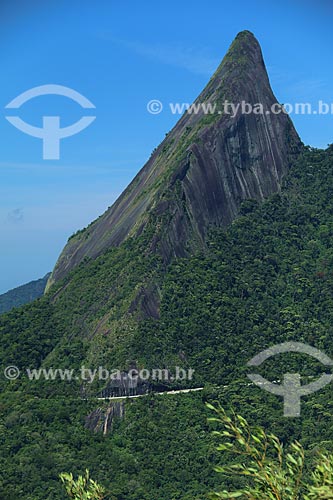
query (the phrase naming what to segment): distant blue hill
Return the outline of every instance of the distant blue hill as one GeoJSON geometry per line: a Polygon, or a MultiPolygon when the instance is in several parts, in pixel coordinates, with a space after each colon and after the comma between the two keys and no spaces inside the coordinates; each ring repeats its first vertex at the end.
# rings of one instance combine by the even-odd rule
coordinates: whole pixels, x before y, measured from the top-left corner
{"type": "Polygon", "coordinates": [[[49,272],[47,275],[42,278],[28,283],[11,290],[1,295],[0,296],[0,314],[10,311],[13,307],[18,307],[33,301],[38,298],[42,296],[45,290],[46,284],[50,274],[49,272]]]}

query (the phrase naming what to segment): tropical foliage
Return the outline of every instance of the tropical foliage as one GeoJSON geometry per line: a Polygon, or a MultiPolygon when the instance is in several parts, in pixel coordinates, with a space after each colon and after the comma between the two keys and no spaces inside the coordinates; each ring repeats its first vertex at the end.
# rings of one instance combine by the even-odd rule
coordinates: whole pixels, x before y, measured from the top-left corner
{"type": "Polygon", "coordinates": [[[239,415],[229,416],[222,407],[215,407],[208,403],[208,407],[216,412],[217,416],[208,419],[212,422],[216,422],[222,426],[223,430],[213,432],[222,440],[217,449],[221,451],[230,453],[236,457],[236,464],[231,461],[229,465],[215,467],[216,472],[226,475],[244,478],[244,486],[234,491],[224,491],[210,495],[213,500],[239,498],[254,500],[329,500],[333,498],[333,456],[323,452],[318,456],[312,472],[305,477],[305,452],[303,446],[297,441],[291,442],[286,450],[279,438],[261,427],[251,428],[246,419],[239,415]]]}
{"type": "MultiPolygon", "coordinates": [[[[324,151],[308,148],[286,178],[282,191],[260,205],[253,201],[244,201],[239,218],[228,228],[213,228],[207,242],[207,250],[189,258],[176,260],[166,270],[158,257],[147,250],[147,234],[81,265],[40,300],[0,316],[0,374],[10,364],[21,369],[21,378],[10,381],[0,377],[0,497],[9,500],[63,500],[65,493],[58,479],[61,471],[70,470],[76,478],[89,469],[94,479],[120,500],[202,500],[209,491],[236,491],[243,485],[213,471],[213,465],[227,466],[233,463],[226,453],[219,459],[206,417],[205,401],[219,401],[222,406],[244,416],[251,426],[262,426],[267,434],[278,436],[285,449],[297,440],[304,447],[306,460],[303,480],[309,482],[317,452],[333,451],[332,431],[333,402],[331,385],[301,400],[301,418],[284,418],[282,399],[249,384],[247,361],[263,349],[286,340],[306,342],[332,357],[333,313],[333,146],[324,151]],[[29,381],[25,375],[26,368],[54,367],[79,369],[82,364],[88,367],[124,368],[134,360],[139,367],[172,369],[176,366],[195,369],[193,381],[174,381],[165,387],[205,386],[203,392],[171,396],[150,395],[125,404],[125,418],[113,420],[111,433],[105,436],[85,428],[87,416],[97,409],[106,412],[109,405],[96,399],[106,381],[90,384],[79,381],[29,381]],[[148,319],[137,304],[156,294],[161,301],[159,318],[148,319]]],[[[266,361],[257,372],[271,380],[279,379],[286,372],[300,372],[304,384],[309,376],[318,377],[324,368],[299,354],[290,354],[266,361]]],[[[316,468],[317,476],[325,473],[316,468]]]]}

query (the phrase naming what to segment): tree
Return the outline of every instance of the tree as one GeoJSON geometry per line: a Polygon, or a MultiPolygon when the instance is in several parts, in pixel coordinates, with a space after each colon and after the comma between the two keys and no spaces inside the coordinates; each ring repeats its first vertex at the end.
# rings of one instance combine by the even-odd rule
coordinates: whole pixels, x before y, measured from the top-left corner
{"type": "Polygon", "coordinates": [[[90,474],[87,469],[84,476],[79,476],[77,480],[74,479],[72,474],[64,473],[60,474],[60,478],[64,485],[67,493],[69,497],[75,500],[103,500],[105,497],[105,489],[90,478],[90,474]]]}
{"type": "Polygon", "coordinates": [[[230,477],[241,477],[246,480],[246,485],[233,491],[213,492],[210,496],[212,500],[240,498],[254,500],[333,500],[333,457],[325,452],[319,455],[313,470],[307,479],[305,475],[305,452],[302,445],[297,441],[292,442],[287,450],[285,449],[279,438],[272,433],[268,433],[261,427],[251,428],[247,421],[241,415],[228,416],[223,408],[207,404],[207,407],[214,411],[218,416],[208,419],[212,422],[216,422],[225,428],[221,431],[214,431],[215,435],[223,439],[223,443],[218,445],[217,450],[228,452],[238,457],[236,463],[232,463],[231,457],[228,465],[215,467],[216,471],[230,477]]]}

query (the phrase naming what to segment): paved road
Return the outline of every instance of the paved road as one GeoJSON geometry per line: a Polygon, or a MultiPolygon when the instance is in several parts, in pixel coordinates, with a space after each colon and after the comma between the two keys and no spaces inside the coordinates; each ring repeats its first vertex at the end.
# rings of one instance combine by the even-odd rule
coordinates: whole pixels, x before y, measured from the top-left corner
{"type": "MultiPolygon", "coordinates": [[[[146,396],[150,394],[167,395],[171,395],[183,393],[188,393],[198,391],[200,391],[204,389],[204,387],[200,387],[198,388],[176,390],[160,392],[155,392],[144,394],[129,396],[102,397],[96,398],[99,400],[120,400],[137,398],[146,396]]],[[[257,385],[250,381],[249,383],[245,384],[239,384],[242,386],[252,386],[257,385]]],[[[273,384],[277,384],[281,382],[280,378],[277,380],[273,380],[272,382],[273,384]]],[[[228,388],[229,386],[230,385],[225,385],[223,386],[219,386],[223,388],[228,388]]],[[[308,376],[309,379],[316,378],[313,376],[308,376]]],[[[260,382],[258,385],[261,385],[260,382]]]]}
{"type": "MultiPolygon", "coordinates": [[[[172,395],[182,393],[187,393],[191,392],[200,391],[204,389],[203,387],[199,387],[201,388],[197,388],[178,390],[160,392],[156,393],[156,392],[150,394],[152,394],[165,395],[163,394],[172,395]]],[[[125,396],[105,397],[100,397],[96,399],[100,400],[119,400],[136,398],[143,397],[149,395],[149,393],[148,394],[144,394],[129,396],[125,396]]]]}

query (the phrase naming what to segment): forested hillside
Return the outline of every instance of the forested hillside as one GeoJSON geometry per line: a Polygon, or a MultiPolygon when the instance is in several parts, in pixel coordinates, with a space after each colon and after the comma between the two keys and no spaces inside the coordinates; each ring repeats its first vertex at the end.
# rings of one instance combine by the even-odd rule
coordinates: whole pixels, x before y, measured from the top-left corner
{"type": "MultiPolygon", "coordinates": [[[[262,203],[249,200],[242,203],[240,216],[227,228],[211,228],[206,249],[188,258],[174,259],[166,269],[160,257],[143,251],[150,231],[92,260],[86,260],[38,301],[0,317],[1,346],[0,350],[1,372],[10,364],[18,366],[23,374],[20,379],[10,382],[2,378],[0,438],[1,446],[0,498],[8,500],[57,500],[64,498],[57,475],[65,469],[79,474],[89,467],[94,478],[106,486],[118,500],[202,500],[209,491],[220,486],[222,479],[212,469],[221,458],[216,454],[203,401],[218,399],[225,408],[233,408],[253,422],[275,431],[284,443],[299,438],[308,450],[310,464],[316,450],[323,448],[333,449],[332,430],[333,399],[331,385],[303,399],[301,418],[284,419],[282,399],[248,384],[246,362],[264,348],[287,340],[304,342],[321,349],[332,358],[333,212],[333,149],[331,145],[326,151],[306,148],[283,182],[282,190],[262,203]],[[133,359],[141,367],[190,367],[196,370],[192,382],[172,383],[172,387],[205,385],[204,392],[173,396],[151,395],[126,403],[124,419],[115,419],[111,432],[95,434],[85,428],[86,417],[98,407],[106,409],[108,404],[93,399],[103,387],[103,382],[82,386],[81,381],[65,382],[29,382],[24,375],[25,368],[97,366],[126,368],[133,359]],[[130,305],[153,276],[158,288],[160,306],[156,317],[146,315],[130,305]],[[100,324],[108,310],[108,322],[100,324]]],[[[287,372],[300,372],[303,377],[317,376],[323,368],[300,354],[285,355],[265,363],[259,371],[272,381],[287,372]]]]}

